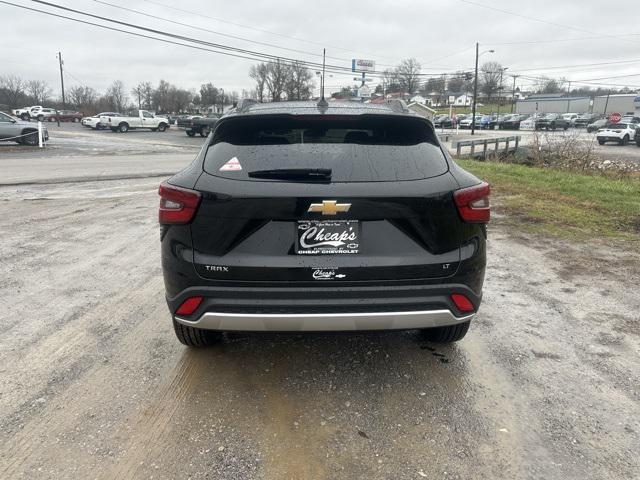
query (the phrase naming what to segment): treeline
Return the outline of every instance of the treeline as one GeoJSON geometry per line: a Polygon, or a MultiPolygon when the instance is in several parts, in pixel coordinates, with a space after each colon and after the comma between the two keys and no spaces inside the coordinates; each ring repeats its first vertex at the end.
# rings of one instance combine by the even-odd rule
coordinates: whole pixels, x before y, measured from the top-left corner
{"type": "Polygon", "coordinates": [[[278,60],[250,66],[249,75],[255,82],[254,98],[261,102],[270,101],[276,102],[284,100],[306,100],[311,98],[313,94],[314,84],[313,80],[314,76],[313,72],[298,62],[289,63],[281,62],[278,60]]]}
{"type": "MultiPolygon", "coordinates": [[[[137,108],[152,110],[158,113],[187,113],[201,111],[210,107],[236,102],[241,97],[237,91],[226,92],[210,83],[202,84],[199,91],[182,89],[164,80],[160,80],[156,87],[149,81],[139,83],[129,90],[122,81],[116,80],[102,93],[91,87],[76,85],[65,89],[65,103],[67,108],[81,111],[88,115],[104,111],[116,111],[121,112],[137,108]]],[[[34,105],[40,105],[58,108],[63,106],[61,97],[54,97],[52,88],[43,80],[26,80],[16,75],[0,75],[0,108],[8,109],[34,105]]],[[[249,96],[248,92],[242,91],[242,96],[249,96]]]]}

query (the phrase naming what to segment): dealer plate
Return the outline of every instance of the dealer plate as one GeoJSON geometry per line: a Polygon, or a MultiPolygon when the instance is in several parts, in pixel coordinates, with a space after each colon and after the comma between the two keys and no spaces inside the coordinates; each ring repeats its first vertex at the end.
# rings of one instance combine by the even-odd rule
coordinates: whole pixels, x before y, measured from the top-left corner
{"type": "Polygon", "coordinates": [[[358,254],[360,250],[360,222],[353,220],[324,220],[318,221],[312,220],[298,221],[297,228],[296,253],[300,255],[323,255],[346,254],[358,254]]]}

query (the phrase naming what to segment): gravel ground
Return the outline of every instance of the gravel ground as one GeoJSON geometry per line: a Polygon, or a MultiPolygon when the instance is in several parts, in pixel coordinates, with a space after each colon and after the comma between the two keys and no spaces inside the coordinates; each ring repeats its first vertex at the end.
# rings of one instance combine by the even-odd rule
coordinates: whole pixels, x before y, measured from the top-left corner
{"type": "Polygon", "coordinates": [[[156,210],[158,178],[0,187],[0,340],[0,479],[156,478],[313,479],[637,479],[640,468],[640,319],[640,255],[619,244],[583,244],[519,235],[497,221],[491,223],[484,304],[465,341],[445,347],[425,342],[416,332],[358,335],[232,335],[216,348],[199,351],[183,348],[174,337],[163,295],[156,210]]]}

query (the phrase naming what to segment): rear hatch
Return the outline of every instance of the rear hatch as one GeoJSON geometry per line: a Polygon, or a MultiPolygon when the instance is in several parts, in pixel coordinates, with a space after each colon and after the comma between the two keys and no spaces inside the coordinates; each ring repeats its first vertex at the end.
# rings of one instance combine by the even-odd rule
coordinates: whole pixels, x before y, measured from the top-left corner
{"type": "Polygon", "coordinates": [[[206,155],[203,172],[194,188],[202,193],[202,201],[191,226],[195,266],[199,274],[207,279],[263,282],[370,281],[437,278],[454,275],[460,258],[461,225],[451,193],[457,188],[431,126],[425,120],[408,116],[363,115],[357,116],[284,116],[227,117],[219,122],[206,155]]]}

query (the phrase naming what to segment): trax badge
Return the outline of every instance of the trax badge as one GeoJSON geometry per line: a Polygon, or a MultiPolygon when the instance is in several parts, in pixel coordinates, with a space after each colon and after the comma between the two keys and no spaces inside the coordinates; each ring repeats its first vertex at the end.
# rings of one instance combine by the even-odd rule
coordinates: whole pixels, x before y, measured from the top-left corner
{"type": "Polygon", "coordinates": [[[219,171],[241,171],[242,169],[241,165],[237,157],[233,157],[228,161],[220,167],[219,171]]]}
{"type": "Polygon", "coordinates": [[[312,203],[309,208],[307,212],[319,212],[325,215],[335,215],[339,212],[345,212],[349,211],[351,205],[350,203],[340,204],[335,200],[323,200],[323,203],[312,203]]]}

